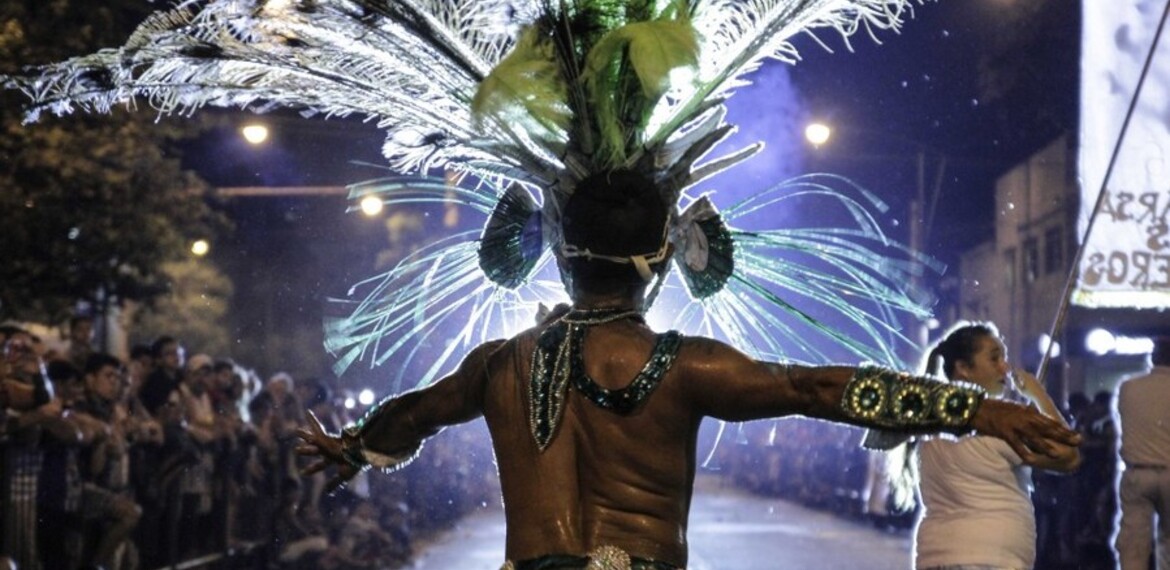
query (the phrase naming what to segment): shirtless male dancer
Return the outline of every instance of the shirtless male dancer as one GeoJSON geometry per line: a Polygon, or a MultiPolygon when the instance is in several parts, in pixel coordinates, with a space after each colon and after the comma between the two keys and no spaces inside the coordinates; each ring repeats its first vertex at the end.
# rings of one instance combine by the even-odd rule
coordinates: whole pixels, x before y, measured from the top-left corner
{"type": "Polygon", "coordinates": [[[656,275],[667,269],[669,252],[664,233],[668,209],[649,182],[630,172],[613,172],[582,180],[563,212],[564,242],[557,260],[573,304],[513,338],[485,343],[469,352],[457,370],[430,386],[386,400],[362,421],[337,435],[326,434],[314,417],[301,433],[300,453],[321,458],[306,470],[311,473],[335,465],[339,484],[367,466],[390,467],[412,459],[424,439],[446,427],[484,416],[490,431],[501,480],[507,528],[505,567],[519,570],[589,568],[678,569],[687,565],[687,523],[696,466],[697,435],[703,417],[740,421],[794,415],[905,432],[979,433],[1003,438],[1028,462],[1037,455],[1061,457],[1077,456],[1078,435],[1033,409],[998,400],[984,400],[978,390],[868,367],[806,366],[756,361],[719,340],[652,331],[640,316],[647,285],[646,266],[656,275]]]}

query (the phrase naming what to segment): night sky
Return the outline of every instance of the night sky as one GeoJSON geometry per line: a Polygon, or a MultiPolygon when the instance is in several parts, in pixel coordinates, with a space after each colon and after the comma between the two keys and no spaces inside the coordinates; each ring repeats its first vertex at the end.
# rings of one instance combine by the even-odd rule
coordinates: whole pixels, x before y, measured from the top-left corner
{"type": "MultiPolygon", "coordinates": [[[[916,9],[916,18],[906,23],[900,35],[882,34],[883,46],[863,38],[854,39],[854,54],[837,48],[835,55],[806,47],[804,61],[792,67],[792,75],[807,114],[830,123],[860,126],[849,138],[849,151],[862,155],[900,155],[902,160],[871,161],[856,176],[898,208],[911,196],[916,185],[915,147],[927,148],[927,186],[932,185],[940,156],[947,157],[947,170],[940,189],[940,207],[928,251],[950,262],[957,259],[954,254],[992,236],[993,179],[1064,132],[1074,131],[1077,110],[1079,41],[1079,3],[1064,1],[1013,2],[1006,0],[965,0],[930,3],[916,9]]],[[[842,169],[854,167],[837,162],[842,169]]]]}
{"type": "MultiPolygon", "coordinates": [[[[904,241],[908,203],[916,191],[916,156],[925,149],[928,189],[933,183],[940,157],[946,157],[947,169],[940,185],[939,204],[927,251],[947,264],[956,264],[959,252],[991,237],[994,178],[1062,133],[1073,130],[1076,118],[1079,23],[1079,3],[1064,1],[959,0],[921,5],[899,34],[878,31],[881,46],[862,33],[852,39],[852,53],[835,35],[820,34],[835,53],[829,53],[808,38],[797,38],[803,60],[795,65],[768,63],[729,103],[729,121],[740,125],[740,132],[720,148],[729,151],[757,140],[766,140],[766,152],[734,171],[720,176],[696,190],[730,194],[759,191],[780,180],[806,172],[830,172],[850,177],[891,205],[884,221],[894,236],[904,241]],[[803,126],[812,119],[835,126],[834,140],[818,150],[802,141],[803,126]]],[[[295,327],[318,327],[325,297],[342,295],[351,284],[374,273],[376,256],[390,246],[384,221],[346,212],[343,196],[235,198],[218,202],[236,221],[236,232],[215,259],[237,281],[235,334],[245,338],[295,327]]],[[[382,135],[372,125],[353,120],[303,119],[289,112],[269,117],[274,139],[262,147],[247,147],[233,130],[250,117],[223,111],[224,123],[191,146],[184,160],[215,186],[338,186],[390,174],[379,167],[382,135]]],[[[816,212],[778,212],[772,223],[807,223],[816,212]]],[[[427,226],[442,231],[433,219],[427,226]]]]}

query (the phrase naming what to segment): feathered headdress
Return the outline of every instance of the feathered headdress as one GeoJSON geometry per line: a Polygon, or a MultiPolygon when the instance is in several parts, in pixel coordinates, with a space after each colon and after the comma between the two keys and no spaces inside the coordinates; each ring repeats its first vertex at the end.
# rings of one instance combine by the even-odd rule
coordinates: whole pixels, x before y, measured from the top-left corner
{"type": "Polygon", "coordinates": [[[455,202],[485,215],[483,234],[458,234],[415,253],[384,275],[361,284],[365,295],[346,318],[330,322],[329,343],[343,368],[364,357],[375,363],[410,360],[441,323],[459,322],[459,331],[423,376],[428,382],[467,344],[499,332],[498,323],[532,319],[513,310],[517,301],[536,301],[558,292],[557,284],[534,277],[560,243],[560,210],[578,182],[592,173],[622,168],[651,178],[672,208],[670,235],[687,294],[672,310],[677,326],[727,338],[760,356],[818,358],[821,354],[807,331],[824,334],[861,356],[886,363],[897,362],[894,346],[901,339],[894,313],[926,314],[904,289],[924,260],[888,241],[868,211],[881,204],[869,194],[831,177],[803,177],[764,190],[719,212],[708,197],[688,198],[683,192],[760,151],[761,143],[711,158],[707,155],[735,129],[725,121],[724,102],[765,59],[797,60],[791,40],[798,32],[832,31],[846,39],[860,31],[897,29],[912,0],[187,0],[143,23],[122,47],[34,69],[4,82],[30,96],[29,121],[43,112],[101,111],[142,98],[160,112],[189,112],[208,104],[264,110],[284,106],[329,116],[368,116],[388,133],[382,152],[396,171],[424,175],[440,166],[469,176],[457,187],[425,178],[379,180],[352,186],[354,197],[377,193],[388,203],[455,202]],[[795,197],[816,195],[838,201],[853,215],[851,227],[736,230],[731,221],[795,197]],[[845,329],[826,324],[808,308],[824,309],[844,319],[845,329]],[[803,254],[823,265],[783,261],[803,254]]]}

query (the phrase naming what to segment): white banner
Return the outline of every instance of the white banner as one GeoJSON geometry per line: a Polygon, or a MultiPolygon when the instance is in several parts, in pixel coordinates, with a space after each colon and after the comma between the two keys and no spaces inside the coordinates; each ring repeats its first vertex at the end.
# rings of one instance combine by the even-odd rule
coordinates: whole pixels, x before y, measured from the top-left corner
{"type": "MultiPolygon", "coordinates": [[[[1170,39],[1162,37],[1113,171],[1105,187],[1106,197],[1099,211],[1081,263],[1079,285],[1072,299],[1075,304],[1094,307],[1170,307],[1170,113],[1170,39]]],[[[1167,0],[1084,0],[1080,139],[1081,209],[1078,221],[1078,236],[1083,235],[1099,192],[1126,113],[1130,104],[1167,0]]]]}

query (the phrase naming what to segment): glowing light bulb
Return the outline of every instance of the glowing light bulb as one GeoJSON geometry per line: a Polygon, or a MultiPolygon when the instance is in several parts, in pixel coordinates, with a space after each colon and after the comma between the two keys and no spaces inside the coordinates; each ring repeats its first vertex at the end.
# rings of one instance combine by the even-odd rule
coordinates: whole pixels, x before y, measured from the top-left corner
{"type": "Polygon", "coordinates": [[[267,140],[269,136],[269,131],[266,126],[259,124],[252,124],[244,126],[241,130],[241,134],[247,142],[253,145],[257,145],[261,144],[267,140]]]}
{"type": "Polygon", "coordinates": [[[1113,350],[1116,346],[1117,341],[1115,336],[1107,330],[1098,328],[1092,330],[1087,334],[1085,339],[1086,347],[1089,351],[1099,355],[1103,355],[1113,350]]]}
{"type": "Polygon", "coordinates": [[[1049,350],[1049,346],[1051,346],[1051,351],[1050,356],[1054,358],[1059,357],[1061,353],[1061,348],[1060,343],[1053,340],[1051,336],[1046,333],[1042,333],[1038,339],[1038,349],[1041,354],[1047,353],[1049,350]]]}
{"type": "Polygon", "coordinates": [[[806,140],[814,146],[818,147],[826,143],[831,138],[832,130],[828,125],[821,123],[811,123],[805,129],[805,133],[806,140]]]}
{"type": "Polygon", "coordinates": [[[368,216],[375,216],[382,212],[384,205],[380,198],[371,195],[361,199],[359,206],[363,213],[368,216]]]}
{"type": "Polygon", "coordinates": [[[201,257],[205,255],[209,252],[210,248],[209,242],[203,239],[199,239],[192,243],[191,248],[191,252],[195,255],[201,257]]]}

